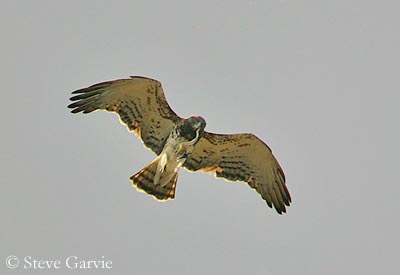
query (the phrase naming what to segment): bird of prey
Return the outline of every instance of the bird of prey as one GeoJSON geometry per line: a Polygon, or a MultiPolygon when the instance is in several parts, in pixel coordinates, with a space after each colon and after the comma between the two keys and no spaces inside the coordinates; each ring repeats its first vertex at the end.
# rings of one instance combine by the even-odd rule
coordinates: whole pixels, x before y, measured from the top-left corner
{"type": "Polygon", "coordinates": [[[286,206],[290,206],[291,198],[285,183],[285,177],[282,169],[268,146],[256,136],[250,133],[232,134],[218,134],[205,131],[206,122],[201,116],[192,116],[188,118],[181,118],[172,110],[167,102],[160,81],[140,76],[133,76],[127,79],[121,79],[99,83],[73,92],[74,96],[69,99],[74,102],[67,106],[72,109],[72,113],[88,113],[98,110],[104,110],[117,113],[121,121],[131,131],[139,137],[147,148],[151,149],[157,156],[153,161],[137,173],[130,177],[132,185],[159,200],[165,200],[174,199],[179,168],[183,167],[190,171],[197,171],[210,172],[229,181],[243,181],[256,190],[271,208],[274,207],[279,214],[286,212],[286,206]]]}

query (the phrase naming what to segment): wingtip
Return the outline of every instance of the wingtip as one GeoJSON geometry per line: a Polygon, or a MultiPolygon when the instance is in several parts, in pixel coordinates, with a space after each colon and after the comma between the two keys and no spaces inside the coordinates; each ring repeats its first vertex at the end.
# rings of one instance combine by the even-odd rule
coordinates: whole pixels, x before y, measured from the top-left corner
{"type": "MultiPolygon", "coordinates": [[[[281,215],[287,212],[287,210],[285,206],[285,205],[282,204],[278,205],[274,204],[276,203],[271,203],[267,201],[266,202],[267,204],[270,208],[275,209],[276,212],[280,215],[281,215]]],[[[289,206],[289,204],[285,204],[288,206],[289,206]]]]}
{"type": "Polygon", "coordinates": [[[66,108],[73,109],[69,111],[72,113],[77,113],[75,112],[76,108],[75,110],[76,105],[75,107],[76,102],[74,102],[72,103],[66,106],[68,107],[66,108]]]}
{"type": "Polygon", "coordinates": [[[83,89],[79,89],[72,92],[72,94],[80,94],[84,92],[86,88],[81,88],[83,89]]]}
{"type": "Polygon", "coordinates": [[[74,102],[70,103],[67,107],[69,108],[73,108],[77,107],[77,103],[79,102],[74,102]]]}
{"type": "Polygon", "coordinates": [[[276,212],[280,215],[284,214],[285,212],[286,214],[286,208],[285,207],[279,208],[280,207],[276,208],[275,207],[276,212]]]}
{"type": "Polygon", "coordinates": [[[81,99],[80,97],[82,96],[81,93],[80,95],[76,95],[69,98],[70,101],[75,101],[81,99]]]}
{"type": "Polygon", "coordinates": [[[72,109],[70,112],[74,114],[77,113],[79,113],[81,111],[79,107],[79,103],[78,105],[79,102],[74,102],[70,104],[66,107],[72,109]]]}
{"type": "Polygon", "coordinates": [[[134,75],[136,76],[130,76],[131,79],[141,79],[154,81],[159,82],[159,81],[153,78],[149,78],[149,77],[134,75]]]}
{"type": "Polygon", "coordinates": [[[79,113],[79,110],[75,109],[72,109],[70,112],[74,114],[77,113],[79,113]]]}

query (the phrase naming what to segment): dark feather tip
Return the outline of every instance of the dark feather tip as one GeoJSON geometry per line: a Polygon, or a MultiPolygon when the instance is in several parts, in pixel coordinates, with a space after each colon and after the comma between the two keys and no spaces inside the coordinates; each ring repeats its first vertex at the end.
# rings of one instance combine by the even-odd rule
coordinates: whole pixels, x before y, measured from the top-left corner
{"type": "Polygon", "coordinates": [[[83,89],[79,89],[72,92],[72,94],[80,94],[85,92],[86,88],[81,88],[83,89]]]}
{"type": "Polygon", "coordinates": [[[74,108],[78,107],[80,102],[78,101],[79,102],[74,102],[68,105],[67,107],[70,108],[74,108]]]}

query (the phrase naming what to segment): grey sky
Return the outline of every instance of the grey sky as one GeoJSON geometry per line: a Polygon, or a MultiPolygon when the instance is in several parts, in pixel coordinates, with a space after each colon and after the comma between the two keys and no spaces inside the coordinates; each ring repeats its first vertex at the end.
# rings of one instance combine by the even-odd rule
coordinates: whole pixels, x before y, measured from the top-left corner
{"type": "Polygon", "coordinates": [[[26,270],[22,266],[10,271],[3,262],[10,255],[47,260],[64,259],[71,255],[94,260],[104,257],[113,261],[112,270],[85,270],[87,274],[336,274],[399,274],[399,191],[398,157],[400,153],[399,106],[400,22],[398,1],[271,1],[4,1],[0,10],[2,97],[0,121],[2,125],[0,193],[0,274],[74,274],[72,270],[26,270]],[[208,174],[180,172],[175,201],[160,203],[132,188],[128,179],[156,156],[121,125],[115,115],[99,111],[89,115],[72,115],[67,108],[71,91],[99,82],[129,76],[142,75],[161,80],[170,105],[181,116],[200,114],[207,120],[207,130],[222,133],[252,132],[268,143],[284,169],[293,200],[287,214],[280,216],[268,207],[258,194],[244,184],[227,182],[208,174]]]}

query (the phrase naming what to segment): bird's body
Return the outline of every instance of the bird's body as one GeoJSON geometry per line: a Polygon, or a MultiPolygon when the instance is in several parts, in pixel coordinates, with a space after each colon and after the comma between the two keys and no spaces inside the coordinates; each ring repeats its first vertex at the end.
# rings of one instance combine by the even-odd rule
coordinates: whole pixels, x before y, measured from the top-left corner
{"type": "Polygon", "coordinates": [[[203,118],[199,117],[191,117],[187,120],[183,120],[183,125],[178,125],[171,133],[168,138],[160,155],[160,161],[158,162],[157,171],[154,180],[155,185],[159,184],[160,176],[164,173],[170,174],[171,173],[177,173],[179,168],[183,165],[186,160],[187,156],[191,154],[193,150],[195,145],[199,139],[203,131],[206,124],[203,118]]]}
{"type": "Polygon", "coordinates": [[[123,123],[143,141],[145,145],[157,154],[156,159],[130,178],[132,183],[138,190],[146,192],[159,200],[174,199],[179,168],[183,167],[190,171],[214,172],[217,177],[222,177],[231,181],[242,181],[246,182],[260,193],[270,207],[274,206],[278,213],[286,212],[285,205],[290,206],[291,199],[285,183],[285,178],[282,170],[268,146],[253,134],[215,134],[204,131],[206,123],[202,117],[194,116],[185,119],[176,115],[169,106],[165,98],[160,82],[152,79],[141,77],[131,77],[131,79],[123,79],[96,84],[89,87],[75,91],[71,100],[76,102],[69,105],[73,113],[81,112],[86,113],[101,109],[117,113],[123,123]]]}
{"type": "Polygon", "coordinates": [[[159,200],[165,200],[174,198],[176,182],[178,177],[178,172],[186,160],[187,157],[192,153],[194,146],[198,141],[206,124],[203,118],[199,117],[190,117],[189,119],[181,121],[173,130],[166,141],[163,149],[159,156],[156,159],[143,169],[130,178],[134,186],[152,195],[159,200]]]}

